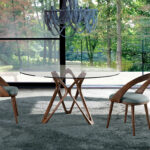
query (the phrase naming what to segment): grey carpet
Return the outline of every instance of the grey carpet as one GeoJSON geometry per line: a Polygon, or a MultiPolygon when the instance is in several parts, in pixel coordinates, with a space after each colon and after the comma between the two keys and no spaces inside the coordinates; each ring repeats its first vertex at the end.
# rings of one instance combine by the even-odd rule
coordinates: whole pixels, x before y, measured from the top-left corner
{"type": "MultiPolygon", "coordinates": [[[[132,131],[130,111],[129,112],[128,119],[126,124],[123,123],[124,115],[124,105],[115,105],[109,128],[106,130],[106,124],[107,116],[109,108],[109,101],[106,99],[97,98],[99,99],[87,98],[87,103],[94,120],[95,124],[91,126],[87,124],[87,123],[77,108],[74,109],[72,115],[67,115],[63,113],[63,109],[61,107],[47,124],[42,124],[41,121],[44,112],[49,101],[50,97],[30,97],[28,98],[18,98],[17,100],[19,112],[19,123],[17,126],[15,123],[10,100],[11,99],[1,100],[0,103],[0,150],[99,150],[103,149],[108,150],[133,149],[141,149],[146,150],[150,149],[150,131],[148,128],[144,112],[141,106],[139,109],[135,109],[136,113],[136,135],[134,138],[132,135],[132,131]]],[[[68,97],[68,100],[66,101],[67,105],[71,104],[68,97]]]]}

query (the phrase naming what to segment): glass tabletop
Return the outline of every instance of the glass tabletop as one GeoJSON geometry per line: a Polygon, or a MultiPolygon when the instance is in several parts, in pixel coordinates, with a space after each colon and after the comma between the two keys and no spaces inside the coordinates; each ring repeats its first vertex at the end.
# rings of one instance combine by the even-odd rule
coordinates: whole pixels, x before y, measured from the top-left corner
{"type": "Polygon", "coordinates": [[[54,77],[70,79],[77,78],[84,78],[88,79],[93,78],[101,78],[115,76],[119,74],[120,73],[116,70],[112,68],[104,67],[87,66],[83,65],[47,65],[49,66],[43,65],[45,66],[37,66],[25,68],[20,69],[20,73],[25,75],[34,76],[49,78],[54,78],[54,77]]]}

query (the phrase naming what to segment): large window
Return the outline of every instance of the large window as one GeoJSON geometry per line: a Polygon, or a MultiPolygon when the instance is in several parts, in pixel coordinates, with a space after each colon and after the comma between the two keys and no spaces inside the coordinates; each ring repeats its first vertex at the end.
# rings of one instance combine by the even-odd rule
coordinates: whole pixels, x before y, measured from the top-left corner
{"type": "MultiPolygon", "coordinates": [[[[99,1],[101,0],[78,0],[85,8],[88,4],[90,8],[98,9],[98,20],[96,28],[89,34],[88,33],[76,34],[72,37],[70,37],[72,31],[71,28],[67,28],[65,34],[69,37],[66,38],[51,35],[46,26],[43,18],[44,10],[50,8],[52,0],[1,0],[0,3],[0,75],[7,77],[6,80],[12,82],[48,82],[48,79],[40,78],[37,79],[33,77],[25,77],[20,76],[20,70],[27,67],[35,66],[44,66],[53,64],[57,65],[66,63],[77,64],[90,65],[98,67],[107,67],[116,68],[125,73],[135,73],[134,77],[140,75],[144,72],[150,71],[149,62],[150,64],[150,17],[149,8],[150,2],[146,0],[123,1],[119,0],[117,4],[115,0],[99,1]]],[[[53,0],[55,7],[59,8],[62,0],[53,0]]],[[[118,83],[111,79],[107,84],[119,84],[122,78],[118,83]]],[[[101,82],[95,80],[98,84],[101,82]]]]}
{"type": "MultiPolygon", "coordinates": [[[[81,0],[83,4],[87,5],[87,1],[89,3],[89,7],[92,8],[98,9],[99,12],[97,25],[95,30],[88,34],[87,33],[77,34],[71,38],[66,38],[66,59],[67,63],[74,63],[79,64],[90,65],[98,67],[102,67],[104,66],[119,69],[117,70],[121,71],[120,75],[112,78],[102,79],[98,81],[94,80],[88,81],[84,84],[123,84],[135,77],[140,75],[143,73],[150,71],[150,14],[149,12],[150,2],[146,0],[125,1],[119,0],[118,1],[114,0],[101,1],[97,0],[86,0],[88,1],[81,0]],[[125,76],[127,79],[126,81],[125,76]]],[[[70,33],[70,28],[65,32],[69,37],[70,33]]]]}
{"type": "MultiPolygon", "coordinates": [[[[22,70],[25,68],[35,68],[39,69],[46,66],[46,65],[50,65],[55,64],[55,66],[60,65],[60,39],[58,36],[54,36],[48,31],[43,19],[44,10],[49,8],[51,4],[50,0],[46,1],[42,0],[12,0],[8,1],[2,0],[0,2],[0,75],[4,77],[8,82],[51,82],[52,80],[44,78],[38,78],[20,74],[20,70],[22,70]]],[[[59,7],[58,0],[55,5],[59,7]]]]}

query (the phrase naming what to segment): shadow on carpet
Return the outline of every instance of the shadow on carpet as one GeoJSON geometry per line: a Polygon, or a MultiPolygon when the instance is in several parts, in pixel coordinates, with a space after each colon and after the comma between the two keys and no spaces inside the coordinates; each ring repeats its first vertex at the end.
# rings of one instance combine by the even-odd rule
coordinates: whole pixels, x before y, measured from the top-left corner
{"type": "MultiPolygon", "coordinates": [[[[62,105],[47,124],[42,124],[41,121],[44,113],[48,104],[50,97],[29,97],[27,98],[17,98],[17,101],[19,113],[19,123],[17,126],[15,123],[10,99],[0,101],[0,150],[99,150],[103,149],[108,150],[115,149],[113,150],[128,149],[141,149],[146,150],[150,149],[150,129],[149,131],[144,113],[143,115],[137,114],[135,119],[136,127],[136,136],[134,137],[132,136],[132,132],[131,117],[129,112],[127,123],[125,125],[123,122],[124,116],[122,113],[124,110],[124,105],[116,106],[114,108],[114,114],[111,119],[110,126],[107,130],[106,128],[106,124],[109,107],[109,102],[107,99],[95,98],[87,98],[87,104],[92,115],[95,125],[88,125],[83,117],[77,107],[75,107],[72,114],[68,115],[64,114],[62,107],[62,105]]],[[[71,105],[68,97],[66,104],[71,105]]]]}

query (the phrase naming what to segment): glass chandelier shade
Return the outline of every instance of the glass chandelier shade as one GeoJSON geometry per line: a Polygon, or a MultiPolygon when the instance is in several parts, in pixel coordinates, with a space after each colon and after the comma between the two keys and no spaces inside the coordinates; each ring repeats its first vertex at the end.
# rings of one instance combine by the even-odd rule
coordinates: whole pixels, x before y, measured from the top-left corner
{"type": "Polygon", "coordinates": [[[54,3],[51,4],[50,10],[45,10],[44,13],[44,19],[49,31],[53,34],[51,35],[57,36],[59,35],[64,36],[62,32],[65,28],[70,27],[72,28],[73,32],[71,36],[72,36],[76,33],[80,33],[84,32],[89,33],[96,27],[97,20],[97,16],[98,12],[96,9],[89,9],[88,7],[84,8],[83,7],[79,7],[78,2],[78,0],[62,0],[62,6],[59,10],[54,7],[54,3]]]}

